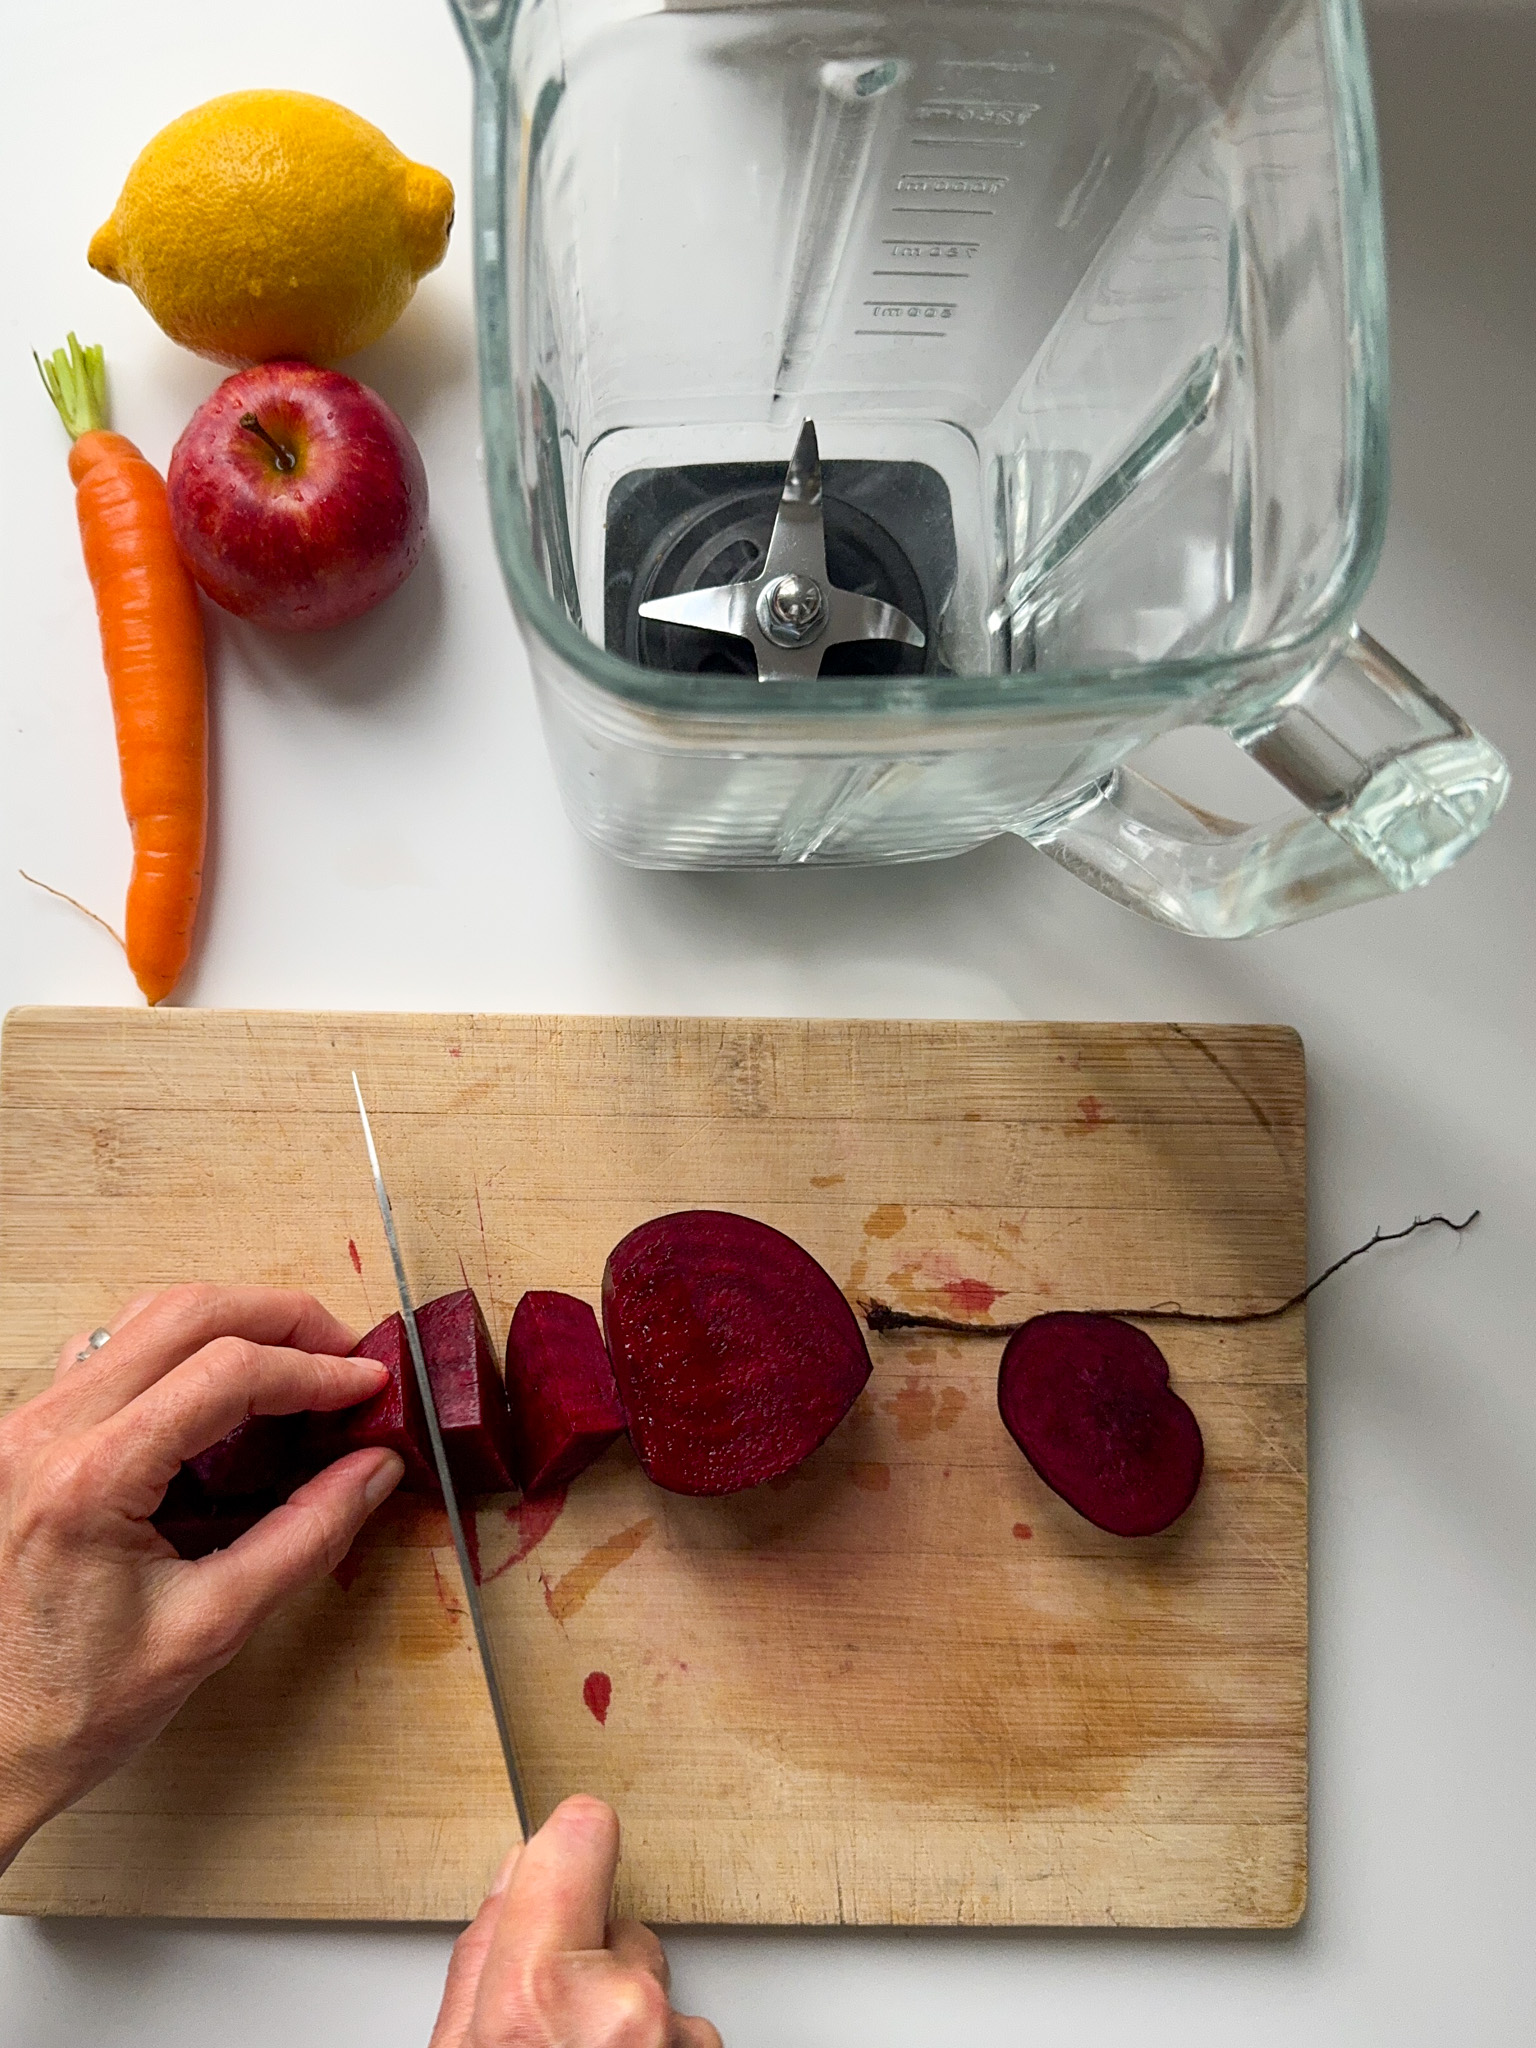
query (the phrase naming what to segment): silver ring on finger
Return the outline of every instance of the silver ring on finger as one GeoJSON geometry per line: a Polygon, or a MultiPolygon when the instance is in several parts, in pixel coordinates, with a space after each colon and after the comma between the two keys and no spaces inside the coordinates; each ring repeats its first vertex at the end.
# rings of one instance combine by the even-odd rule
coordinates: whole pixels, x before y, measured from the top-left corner
{"type": "Polygon", "coordinates": [[[90,1333],[86,1343],[86,1347],[76,1354],[75,1363],[86,1362],[93,1354],[101,1349],[110,1339],[112,1333],[104,1327],[99,1327],[90,1333]]]}

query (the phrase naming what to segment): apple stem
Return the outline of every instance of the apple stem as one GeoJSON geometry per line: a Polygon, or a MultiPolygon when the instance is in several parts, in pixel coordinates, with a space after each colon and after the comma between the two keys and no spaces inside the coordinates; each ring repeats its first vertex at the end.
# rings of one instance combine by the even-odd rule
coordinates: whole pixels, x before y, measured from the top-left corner
{"type": "Polygon", "coordinates": [[[277,441],[260,422],[255,414],[248,412],[242,416],[239,423],[241,428],[253,434],[266,444],[273,452],[277,469],[282,473],[291,473],[297,467],[297,457],[293,450],[277,441]]]}

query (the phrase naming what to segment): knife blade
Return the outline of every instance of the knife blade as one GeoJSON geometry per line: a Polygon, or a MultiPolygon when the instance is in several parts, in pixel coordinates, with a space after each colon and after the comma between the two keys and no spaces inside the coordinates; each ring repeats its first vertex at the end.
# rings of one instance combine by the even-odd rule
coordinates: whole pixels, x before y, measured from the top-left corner
{"type": "Polygon", "coordinates": [[[526,1842],[532,1831],[502,1686],[486,1624],[480,1590],[471,1562],[458,1500],[449,1465],[391,1205],[360,1084],[354,1070],[352,1080],[383,1230],[389,1251],[412,1362],[425,1413],[430,1442],[494,1720],[520,1829],[526,1842]]]}

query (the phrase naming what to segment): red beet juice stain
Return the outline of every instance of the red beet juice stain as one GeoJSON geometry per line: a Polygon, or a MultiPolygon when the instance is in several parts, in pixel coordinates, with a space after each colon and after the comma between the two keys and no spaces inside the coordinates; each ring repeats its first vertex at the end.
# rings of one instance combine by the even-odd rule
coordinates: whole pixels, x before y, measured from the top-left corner
{"type": "Polygon", "coordinates": [[[354,1239],[349,1238],[347,1244],[348,1254],[356,1274],[361,1276],[362,1270],[362,1261],[354,1239]]]}
{"type": "Polygon", "coordinates": [[[587,1675],[583,1683],[582,1694],[584,1703],[600,1725],[605,1725],[612,1697],[612,1682],[607,1673],[595,1671],[587,1675]]]}
{"type": "Polygon", "coordinates": [[[949,1302],[958,1313],[978,1315],[989,1311],[1004,1291],[978,1279],[963,1277],[957,1280],[944,1282],[942,1290],[949,1302]]]}
{"type": "Polygon", "coordinates": [[[1105,1112],[1103,1104],[1096,1096],[1089,1094],[1079,1099],[1077,1106],[1084,1124],[1087,1128],[1092,1129],[1109,1120],[1105,1112]]]}
{"type": "Polygon", "coordinates": [[[1015,1538],[1021,1540],[1029,1540],[1033,1534],[1032,1528],[1027,1523],[1017,1522],[1013,1526],[1012,1533],[1015,1538]]]}
{"type": "Polygon", "coordinates": [[[332,1579],[343,1592],[348,1591],[362,1570],[367,1557],[361,1545],[355,1542],[353,1547],[331,1572],[332,1579]]]}
{"type": "Polygon", "coordinates": [[[547,1495],[520,1501],[517,1506],[504,1511],[514,1535],[513,1548],[488,1574],[489,1581],[498,1578],[512,1566],[523,1561],[549,1534],[565,1505],[568,1490],[562,1487],[547,1495]]]}

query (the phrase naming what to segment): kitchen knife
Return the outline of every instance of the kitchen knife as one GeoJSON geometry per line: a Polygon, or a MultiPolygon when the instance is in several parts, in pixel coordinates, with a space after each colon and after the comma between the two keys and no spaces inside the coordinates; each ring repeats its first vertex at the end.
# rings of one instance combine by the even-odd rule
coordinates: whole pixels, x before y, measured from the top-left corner
{"type": "Polygon", "coordinates": [[[440,1483],[469,1612],[519,1825],[526,1841],[532,1831],[503,1694],[485,1620],[478,1582],[470,1561],[460,1509],[447,1457],[391,1206],[360,1085],[355,1071],[352,1078],[384,1234],[393,1266],[402,1319],[425,1414],[434,1462],[440,1483]]]}

